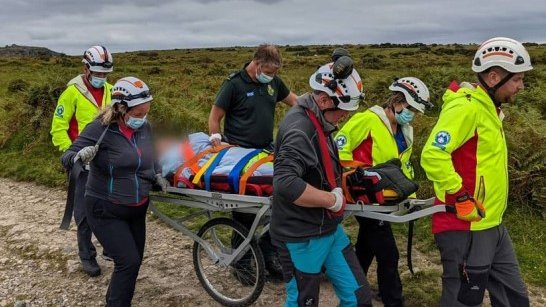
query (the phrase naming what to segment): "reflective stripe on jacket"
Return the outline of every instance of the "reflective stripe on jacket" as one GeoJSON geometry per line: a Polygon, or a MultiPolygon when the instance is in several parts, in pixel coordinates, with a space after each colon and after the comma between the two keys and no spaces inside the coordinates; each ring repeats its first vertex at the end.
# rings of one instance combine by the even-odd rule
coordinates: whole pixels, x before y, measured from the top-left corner
{"type": "MultiPolygon", "coordinates": [[[[83,75],[79,75],[68,82],[67,87],[60,96],[53,116],[51,130],[50,132],[54,146],[58,147],[60,151],[66,151],[70,146],[74,140],[95,117],[100,110],[99,106],[85,85],[83,79],[83,75]]],[[[102,107],[109,105],[111,98],[111,91],[112,85],[105,83],[102,107]]]]}
{"type": "Polygon", "coordinates": [[[421,164],[429,179],[433,182],[435,193],[439,203],[453,204],[455,200],[454,194],[465,190],[482,202],[486,210],[486,217],[478,222],[468,222],[457,219],[454,214],[444,213],[435,214],[432,221],[434,233],[451,230],[482,230],[497,226],[502,222],[502,217],[507,205],[508,189],[507,150],[502,124],[503,114],[500,108],[496,108],[486,91],[479,87],[475,88],[467,83],[458,84],[453,83],[443,96],[444,102],[440,116],[427,141],[424,146],[421,158],[421,164]]]}

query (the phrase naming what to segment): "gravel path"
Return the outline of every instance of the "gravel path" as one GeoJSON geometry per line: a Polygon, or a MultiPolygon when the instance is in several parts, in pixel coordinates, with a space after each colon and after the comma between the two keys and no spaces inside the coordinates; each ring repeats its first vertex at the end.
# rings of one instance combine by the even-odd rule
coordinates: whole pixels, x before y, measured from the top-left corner
{"type": "MultiPolygon", "coordinates": [[[[91,279],[81,271],[77,257],[76,234],[74,223],[68,232],[58,228],[64,207],[66,192],[59,189],[53,189],[30,183],[17,182],[0,177],[0,306],[11,306],[18,301],[23,301],[32,306],[104,306],[104,298],[114,263],[98,259],[104,273],[99,277],[91,279]]],[[[144,261],[138,279],[136,292],[133,301],[133,306],[219,306],[202,288],[193,270],[191,254],[192,241],[157,220],[149,219],[147,225],[147,242],[144,261]]],[[[280,306],[284,300],[284,285],[267,283],[263,292],[256,303],[257,306],[280,306]]],[[[321,306],[336,306],[337,302],[331,286],[324,281],[321,290],[321,306]]],[[[536,307],[546,303],[543,289],[531,288],[530,292],[536,307]]],[[[414,250],[415,266],[421,268],[438,267],[414,250]]],[[[103,250],[98,246],[99,253],[103,250]]]]}

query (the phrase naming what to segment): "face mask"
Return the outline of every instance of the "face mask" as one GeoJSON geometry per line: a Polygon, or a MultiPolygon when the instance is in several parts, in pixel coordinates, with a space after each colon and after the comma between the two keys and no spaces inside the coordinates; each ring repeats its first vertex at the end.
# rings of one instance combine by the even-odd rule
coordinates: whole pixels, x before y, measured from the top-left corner
{"type": "Polygon", "coordinates": [[[414,112],[413,112],[406,108],[403,108],[402,111],[398,112],[395,112],[395,118],[398,123],[398,124],[403,125],[408,124],[413,120],[415,115],[414,112]]]}
{"type": "Polygon", "coordinates": [[[261,71],[259,75],[256,71],[256,79],[261,83],[265,84],[270,83],[273,79],[274,77],[269,76],[265,74],[262,72],[261,71]]]}
{"type": "Polygon", "coordinates": [[[129,116],[128,120],[126,121],[126,125],[131,128],[131,129],[136,130],[143,126],[146,122],[146,116],[143,118],[137,118],[129,116]]]}
{"type": "Polygon", "coordinates": [[[95,88],[102,88],[104,85],[106,81],[106,77],[104,78],[97,77],[93,76],[90,76],[90,80],[89,80],[91,85],[95,88]]]}

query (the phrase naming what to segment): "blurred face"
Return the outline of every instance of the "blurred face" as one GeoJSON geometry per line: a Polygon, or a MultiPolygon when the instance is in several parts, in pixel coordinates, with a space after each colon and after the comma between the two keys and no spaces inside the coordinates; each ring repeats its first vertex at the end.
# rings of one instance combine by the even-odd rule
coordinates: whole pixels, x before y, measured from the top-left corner
{"type": "Polygon", "coordinates": [[[524,73],[516,73],[503,85],[497,90],[495,94],[495,98],[498,102],[505,103],[511,103],[514,101],[516,94],[520,91],[524,89],[523,78],[524,80],[524,73]]]}

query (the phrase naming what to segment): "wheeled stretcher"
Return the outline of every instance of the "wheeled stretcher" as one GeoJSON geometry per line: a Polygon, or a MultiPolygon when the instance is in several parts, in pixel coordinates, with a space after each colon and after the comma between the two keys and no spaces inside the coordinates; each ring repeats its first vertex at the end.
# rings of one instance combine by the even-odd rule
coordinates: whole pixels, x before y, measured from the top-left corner
{"type": "MultiPolygon", "coordinates": [[[[167,194],[159,194],[152,196],[152,201],[167,203],[171,205],[199,209],[181,219],[174,219],[160,212],[152,202],[150,207],[153,215],[194,240],[193,251],[193,262],[196,273],[204,289],[218,302],[227,306],[247,306],[253,303],[259,296],[264,287],[265,279],[264,259],[257,242],[260,238],[269,228],[269,219],[272,197],[244,195],[185,188],[170,187],[167,194]],[[227,216],[213,218],[213,213],[225,213],[232,211],[254,213],[256,216],[249,230],[227,216]],[[197,233],[190,230],[187,224],[199,216],[206,216],[208,220],[197,233]],[[237,276],[237,265],[244,261],[251,270],[245,280],[237,276]],[[240,238],[234,241],[234,234],[240,238]]],[[[434,198],[424,200],[416,199],[408,199],[395,203],[390,202],[384,205],[374,204],[367,204],[360,200],[352,204],[348,204],[345,213],[346,217],[353,215],[397,223],[408,222],[438,212],[445,212],[447,208],[443,205],[434,205],[434,198]]]]}

